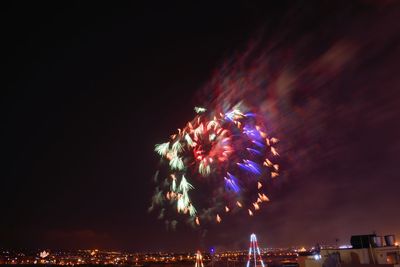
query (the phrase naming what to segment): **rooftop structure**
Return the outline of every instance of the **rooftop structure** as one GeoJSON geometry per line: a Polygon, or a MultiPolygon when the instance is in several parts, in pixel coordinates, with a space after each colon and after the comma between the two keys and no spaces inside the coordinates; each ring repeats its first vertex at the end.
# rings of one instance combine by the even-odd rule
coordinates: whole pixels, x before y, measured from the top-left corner
{"type": "Polygon", "coordinates": [[[383,238],[374,234],[370,235],[366,235],[352,236],[351,239],[352,248],[325,249],[321,249],[319,253],[310,253],[307,255],[299,255],[299,267],[339,266],[345,267],[356,266],[374,267],[372,266],[386,266],[400,267],[400,248],[396,242],[394,235],[385,236],[385,243],[383,243],[383,238]]]}

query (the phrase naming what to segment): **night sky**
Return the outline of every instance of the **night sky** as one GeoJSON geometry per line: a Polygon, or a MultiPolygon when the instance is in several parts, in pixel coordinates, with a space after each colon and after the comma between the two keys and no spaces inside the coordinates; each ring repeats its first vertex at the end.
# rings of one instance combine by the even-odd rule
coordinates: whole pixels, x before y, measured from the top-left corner
{"type": "MultiPolygon", "coordinates": [[[[3,80],[1,103],[1,140],[2,164],[1,177],[0,248],[51,248],[56,249],[99,248],[135,251],[158,250],[191,250],[213,246],[217,248],[246,248],[249,234],[255,230],[262,246],[312,245],[318,242],[334,244],[336,239],[347,245],[352,234],[400,234],[400,74],[400,7],[395,1],[299,1],[247,1],[219,3],[171,4],[140,6],[132,3],[91,4],[87,3],[17,4],[2,7],[3,80]],[[180,223],[175,231],[168,231],[156,215],[147,212],[154,187],[151,180],[158,165],[158,156],[153,152],[154,144],[161,142],[193,117],[193,106],[201,105],[206,86],[225,62],[239,58],[255,43],[258,51],[252,58],[261,61],[260,66],[268,65],[275,82],[260,89],[270,91],[269,98],[262,102],[274,125],[274,132],[280,140],[284,174],[271,190],[271,204],[254,218],[231,217],[219,225],[210,225],[198,231],[180,223]]],[[[249,70],[264,79],[263,71],[249,70]]]]}

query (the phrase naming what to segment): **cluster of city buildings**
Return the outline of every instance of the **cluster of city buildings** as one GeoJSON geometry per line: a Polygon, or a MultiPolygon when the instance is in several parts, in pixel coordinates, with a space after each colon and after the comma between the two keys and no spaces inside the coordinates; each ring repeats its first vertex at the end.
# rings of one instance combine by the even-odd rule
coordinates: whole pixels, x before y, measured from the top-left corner
{"type": "Polygon", "coordinates": [[[58,251],[49,250],[30,252],[21,252],[6,250],[0,251],[0,264],[38,264],[61,265],[68,265],[72,266],[77,265],[133,265],[140,266],[149,263],[167,263],[191,261],[195,261],[195,255],[186,253],[127,253],[115,251],[96,250],[58,251]]]}
{"type": "Polygon", "coordinates": [[[335,248],[325,248],[319,249],[309,252],[305,252],[299,253],[298,262],[299,267],[349,267],[353,266],[364,267],[377,267],[381,266],[388,267],[400,267],[400,249],[399,245],[395,240],[395,235],[378,236],[374,233],[369,235],[353,235],[350,240],[352,246],[335,248]]]}
{"type": "MultiPolygon", "coordinates": [[[[336,246],[323,246],[317,245],[310,248],[256,248],[260,250],[260,264],[254,263],[251,267],[293,266],[300,267],[348,267],[352,266],[367,267],[383,266],[386,267],[400,267],[400,248],[393,235],[388,235],[383,237],[372,234],[370,235],[364,235],[352,236],[350,241],[351,245],[338,247],[336,246]]],[[[65,251],[55,251],[47,250],[27,252],[15,251],[0,249],[0,264],[15,265],[32,265],[36,264],[55,265],[111,265],[144,266],[167,264],[194,265],[199,252],[195,253],[168,253],[164,252],[150,253],[130,253],[111,251],[91,250],[65,251]]],[[[221,267],[234,267],[245,266],[249,259],[249,251],[233,251],[215,252],[212,250],[208,252],[202,252],[202,264],[204,261],[204,266],[221,267]]]]}
{"type": "MultiPolygon", "coordinates": [[[[17,265],[25,264],[29,265],[36,264],[61,265],[123,265],[140,266],[153,264],[176,263],[188,265],[195,262],[196,258],[196,253],[168,253],[164,252],[150,253],[129,253],[112,251],[92,250],[62,251],[43,250],[39,251],[26,252],[7,250],[0,250],[0,264],[17,265]]],[[[209,263],[213,262],[217,265],[223,263],[224,266],[229,265],[235,266],[247,261],[248,255],[248,251],[226,251],[218,253],[202,252],[204,262],[209,263]]],[[[279,258],[293,261],[297,257],[297,253],[301,248],[273,248],[269,249],[261,249],[263,257],[267,260],[271,258],[279,258]]]]}
{"type": "Polygon", "coordinates": [[[128,263],[128,255],[120,252],[108,252],[96,250],[61,251],[52,251],[48,250],[38,251],[26,251],[0,250],[0,264],[40,264],[63,265],[97,264],[124,264],[128,263]]]}

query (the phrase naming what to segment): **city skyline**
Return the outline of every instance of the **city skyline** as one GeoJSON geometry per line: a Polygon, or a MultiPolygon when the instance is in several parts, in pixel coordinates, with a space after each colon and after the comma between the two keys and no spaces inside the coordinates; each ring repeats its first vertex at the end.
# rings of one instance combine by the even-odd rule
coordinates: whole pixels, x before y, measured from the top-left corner
{"type": "Polygon", "coordinates": [[[95,249],[137,251],[193,251],[214,247],[222,251],[248,247],[248,238],[253,231],[262,241],[264,247],[312,246],[316,244],[349,244],[351,235],[372,233],[400,235],[400,214],[396,211],[400,198],[399,159],[400,145],[399,78],[397,74],[400,60],[397,18],[400,14],[399,4],[392,1],[379,2],[356,0],[325,2],[281,1],[277,3],[232,3],[175,5],[166,3],[157,6],[116,3],[107,5],[86,3],[10,4],[4,8],[3,38],[7,48],[3,51],[7,68],[1,102],[3,122],[2,141],[3,160],[0,232],[0,248],[95,249]],[[176,214],[176,230],[167,230],[164,222],[148,211],[154,189],[153,178],[160,161],[153,148],[195,116],[194,107],[202,106],[228,80],[233,84],[247,81],[246,89],[222,96],[235,99],[240,92],[265,115],[265,123],[279,140],[280,168],[279,177],[268,185],[269,202],[253,216],[227,215],[220,223],[206,223],[198,228],[185,224],[186,217],[176,214]]]}

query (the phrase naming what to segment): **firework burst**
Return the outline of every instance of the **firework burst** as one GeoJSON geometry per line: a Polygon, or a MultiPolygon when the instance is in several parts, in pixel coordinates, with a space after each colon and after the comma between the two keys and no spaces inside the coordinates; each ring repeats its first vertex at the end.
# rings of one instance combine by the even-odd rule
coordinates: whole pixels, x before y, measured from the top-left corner
{"type": "Polygon", "coordinates": [[[279,155],[275,146],[279,140],[268,135],[262,118],[256,114],[248,111],[240,104],[224,112],[210,112],[200,107],[195,108],[197,115],[182,128],[174,134],[164,143],[155,145],[155,151],[161,158],[161,163],[165,177],[162,181],[157,181],[157,186],[152,200],[151,211],[158,206],[161,210],[159,217],[164,218],[165,206],[170,205],[177,213],[186,214],[193,225],[200,225],[202,221],[213,220],[220,223],[225,215],[242,210],[249,216],[254,216],[264,203],[269,201],[265,189],[267,180],[278,176],[279,167],[275,158],[279,155]]]}

